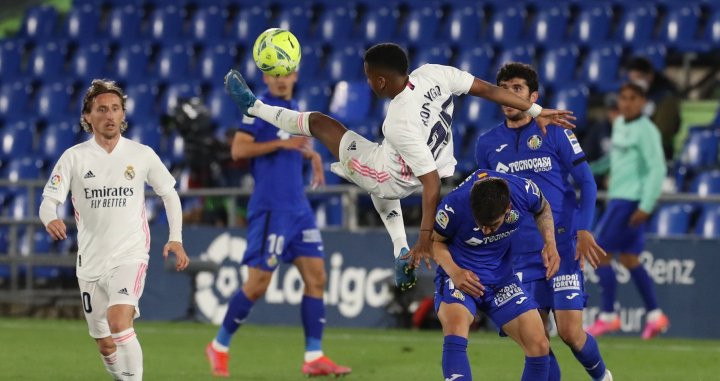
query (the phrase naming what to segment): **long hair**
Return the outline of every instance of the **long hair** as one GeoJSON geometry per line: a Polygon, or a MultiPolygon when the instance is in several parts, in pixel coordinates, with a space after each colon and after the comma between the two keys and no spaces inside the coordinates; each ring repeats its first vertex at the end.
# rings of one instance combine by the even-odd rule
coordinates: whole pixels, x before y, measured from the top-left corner
{"type": "MultiPolygon", "coordinates": [[[[84,114],[90,113],[92,108],[92,104],[95,98],[99,95],[108,93],[112,93],[116,95],[120,98],[121,104],[123,111],[126,111],[126,101],[127,97],[119,86],[113,80],[98,79],[93,80],[84,97],[83,100],[82,110],[80,118],[80,123],[85,132],[89,133],[93,133],[91,125],[84,120],[84,114]]],[[[127,123],[124,119],[120,126],[120,132],[123,133],[128,127],[127,123]]]]}

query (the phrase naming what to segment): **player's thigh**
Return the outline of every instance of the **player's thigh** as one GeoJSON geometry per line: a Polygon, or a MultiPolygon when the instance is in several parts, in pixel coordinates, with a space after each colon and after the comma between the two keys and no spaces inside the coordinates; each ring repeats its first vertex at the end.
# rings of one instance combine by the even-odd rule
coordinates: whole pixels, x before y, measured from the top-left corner
{"type": "Polygon", "coordinates": [[[547,355],[549,352],[549,344],[539,312],[536,310],[530,310],[524,312],[502,326],[502,330],[522,347],[526,354],[533,357],[547,355]]]}
{"type": "Polygon", "coordinates": [[[247,247],[243,257],[242,264],[252,268],[257,268],[272,273],[278,266],[282,254],[287,246],[291,223],[290,217],[291,213],[282,211],[269,210],[251,212],[248,218],[247,243],[247,247]]]}
{"type": "Polygon", "coordinates": [[[139,261],[124,264],[114,268],[110,272],[107,276],[108,304],[108,309],[116,305],[123,306],[114,309],[112,314],[108,314],[108,320],[112,330],[113,325],[122,326],[126,326],[132,323],[132,319],[140,317],[139,301],[144,291],[147,268],[147,262],[139,261]],[[123,321],[118,321],[115,319],[123,319],[123,321]]]}
{"type": "Polygon", "coordinates": [[[107,320],[108,296],[104,288],[100,286],[100,281],[95,281],[89,282],[78,279],[83,311],[88,327],[90,336],[96,339],[102,339],[110,336],[111,332],[107,320]]]}
{"type": "Polygon", "coordinates": [[[309,117],[309,127],[313,137],[321,142],[335,157],[339,157],[338,151],[343,137],[348,130],[346,127],[336,120],[324,114],[317,112],[312,112],[309,117]]]}

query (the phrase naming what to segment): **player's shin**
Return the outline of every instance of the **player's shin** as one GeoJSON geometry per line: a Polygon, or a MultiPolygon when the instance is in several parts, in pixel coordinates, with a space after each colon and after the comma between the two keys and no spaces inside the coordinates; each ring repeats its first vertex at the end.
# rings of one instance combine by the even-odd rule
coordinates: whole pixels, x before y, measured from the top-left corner
{"type": "Polygon", "coordinates": [[[301,314],[305,337],[306,349],[304,361],[309,362],[313,361],[323,356],[322,347],[322,337],[325,321],[325,306],[322,298],[315,298],[304,294],[301,303],[301,314]]]}
{"type": "Polygon", "coordinates": [[[587,337],[584,347],[579,351],[573,350],[573,353],[577,360],[581,363],[593,380],[602,380],[605,374],[606,368],[598,347],[597,343],[593,336],[586,333],[587,337]]]}
{"type": "Polygon", "coordinates": [[[244,291],[241,289],[236,292],[230,300],[226,314],[222,324],[218,331],[215,339],[213,340],[212,345],[215,350],[221,352],[227,352],[233,335],[248,316],[254,304],[246,295],[244,291]]]}
{"type": "Polygon", "coordinates": [[[111,354],[106,356],[101,354],[101,357],[106,370],[112,376],[114,380],[122,380],[121,372],[119,368],[118,361],[118,352],[116,351],[111,354]]]}
{"type": "Polygon", "coordinates": [[[310,131],[309,120],[310,112],[300,112],[277,106],[273,106],[265,104],[259,100],[256,100],[252,107],[248,108],[248,112],[252,115],[261,119],[293,135],[313,136],[310,131]]]}
{"type": "Polygon", "coordinates": [[[132,327],[117,333],[113,333],[112,337],[117,347],[118,360],[117,365],[123,380],[142,380],[143,370],[143,357],[142,350],[134,330],[132,327]]]}
{"type": "Polygon", "coordinates": [[[525,358],[525,365],[521,379],[521,381],[527,381],[546,380],[548,379],[549,365],[549,354],[544,356],[531,357],[527,356],[525,358]]]}
{"type": "Polygon", "coordinates": [[[374,206],[385,226],[390,236],[393,246],[393,252],[396,259],[399,256],[402,249],[409,247],[407,242],[401,205],[399,200],[393,200],[383,199],[374,195],[370,195],[374,206]]]}
{"type": "Polygon", "coordinates": [[[549,364],[548,381],[561,381],[561,371],[559,365],[555,356],[551,348],[550,350],[549,355],[549,364]]]}
{"type": "Polygon", "coordinates": [[[446,380],[472,380],[472,376],[467,353],[467,348],[468,340],[464,337],[453,335],[448,335],[444,337],[442,363],[443,374],[446,380]]]}

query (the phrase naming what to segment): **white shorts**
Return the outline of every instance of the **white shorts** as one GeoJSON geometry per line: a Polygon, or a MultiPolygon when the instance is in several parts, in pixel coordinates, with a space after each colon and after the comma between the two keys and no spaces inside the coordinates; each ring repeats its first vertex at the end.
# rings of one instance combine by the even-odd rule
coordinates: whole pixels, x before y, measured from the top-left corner
{"type": "Polygon", "coordinates": [[[368,140],[362,136],[352,131],[348,131],[342,137],[339,147],[339,162],[332,163],[330,168],[333,173],[357,185],[368,192],[384,199],[401,199],[408,196],[420,188],[420,185],[407,186],[399,183],[393,178],[387,170],[389,164],[379,144],[368,140]]]}
{"type": "Polygon", "coordinates": [[[90,337],[101,338],[109,337],[111,333],[107,319],[107,309],[112,306],[120,304],[133,305],[135,309],[134,319],[140,316],[138,303],[144,289],[147,266],[146,262],[135,262],[122,265],[114,268],[97,280],[90,282],[78,279],[84,313],[88,324],[90,337]]]}

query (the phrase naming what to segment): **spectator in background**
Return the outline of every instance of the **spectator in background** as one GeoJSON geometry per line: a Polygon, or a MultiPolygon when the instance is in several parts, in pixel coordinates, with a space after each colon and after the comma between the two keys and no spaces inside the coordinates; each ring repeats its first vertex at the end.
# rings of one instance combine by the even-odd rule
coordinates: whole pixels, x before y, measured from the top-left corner
{"type": "MultiPolygon", "coordinates": [[[[642,334],[643,339],[649,339],[666,330],[670,322],[658,306],[653,280],[638,259],[644,248],[644,237],[645,225],[650,216],[660,194],[663,181],[667,171],[662,150],[660,135],[655,126],[642,111],[646,102],[644,89],[636,83],[626,83],[621,87],[618,100],[620,116],[613,122],[612,144],[610,159],[609,202],[597,228],[597,242],[610,254],[619,254],[620,263],[629,270],[635,284],[645,303],[647,314],[647,323],[642,334]]],[[[600,263],[596,271],[602,288],[601,297],[601,312],[598,319],[587,331],[595,337],[619,330],[621,323],[615,308],[617,281],[611,262],[611,256],[600,257],[600,263]]]]}
{"type": "Polygon", "coordinates": [[[636,83],[643,82],[647,85],[646,90],[647,101],[642,112],[649,117],[660,131],[662,139],[664,153],[666,158],[671,159],[673,156],[673,140],[680,127],[680,97],[678,91],[673,83],[664,75],[660,72],[656,72],[651,62],[646,57],[635,57],[630,60],[627,66],[629,80],[636,83]]]}

